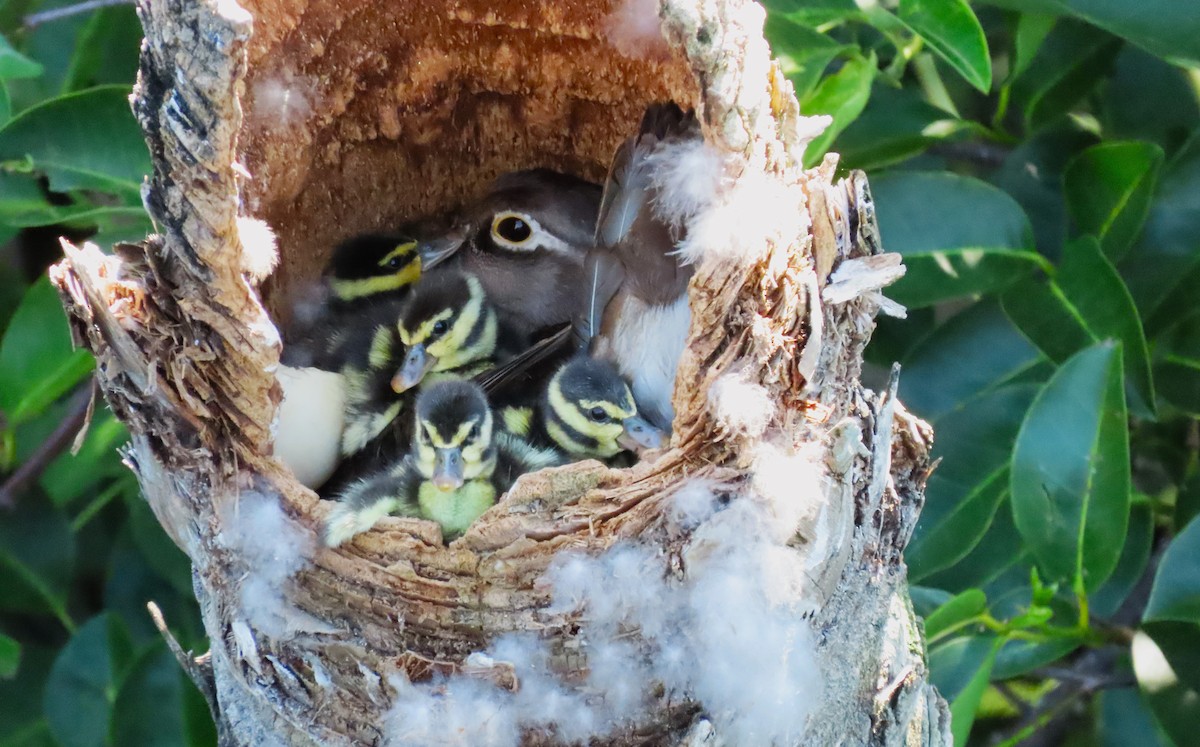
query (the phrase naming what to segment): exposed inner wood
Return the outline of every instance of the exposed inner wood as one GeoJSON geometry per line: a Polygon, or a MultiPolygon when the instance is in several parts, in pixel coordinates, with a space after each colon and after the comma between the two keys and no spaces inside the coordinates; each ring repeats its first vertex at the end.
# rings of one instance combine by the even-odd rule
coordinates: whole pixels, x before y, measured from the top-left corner
{"type": "Polygon", "coordinates": [[[243,187],[246,208],[275,228],[286,257],[268,286],[268,296],[287,292],[318,274],[335,242],[359,232],[394,228],[402,222],[447,210],[480,193],[497,175],[522,168],[549,167],[601,182],[615,146],[635,130],[647,103],[671,99],[687,107],[698,102],[698,89],[687,62],[660,42],[635,58],[620,53],[606,37],[608,1],[528,2],[524,0],[402,3],[392,1],[323,3],[252,0],[244,4],[255,17],[243,103],[245,118],[239,145],[241,162],[253,176],[243,187]]]}

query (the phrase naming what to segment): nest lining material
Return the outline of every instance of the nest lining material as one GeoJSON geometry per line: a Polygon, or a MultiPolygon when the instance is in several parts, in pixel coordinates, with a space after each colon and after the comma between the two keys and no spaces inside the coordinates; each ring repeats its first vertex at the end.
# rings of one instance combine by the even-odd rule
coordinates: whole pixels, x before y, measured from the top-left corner
{"type": "MultiPolygon", "coordinates": [[[[691,479],[734,486],[747,481],[764,429],[774,440],[799,445],[833,437],[820,425],[873,410],[857,390],[858,366],[875,304],[855,301],[823,309],[820,289],[835,264],[877,250],[864,180],[833,183],[833,162],[806,174],[798,164],[806,125],[762,38],[763,10],[747,0],[693,5],[665,0],[660,8],[666,45],[644,45],[628,57],[606,30],[614,5],[576,0],[417,3],[256,0],[241,8],[226,1],[142,0],[138,11],[148,32],[135,108],[156,161],[146,202],[163,234],[122,252],[124,262],[73,248],[55,278],[77,320],[76,334],[98,354],[98,372],[111,404],[133,433],[132,461],[159,521],[193,560],[220,690],[274,692],[270,703],[253,698],[266,724],[279,714],[308,734],[371,736],[369,723],[313,723],[316,692],[329,713],[378,713],[380,678],[400,670],[416,678],[455,668],[486,639],[510,631],[535,630],[569,648],[569,618],[545,614],[546,595],[536,582],[565,548],[599,552],[626,537],[660,545],[670,559],[685,541],[663,519],[671,496],[691,479]],[[246,560],[220,543],[222,508],[246,490],[278,497],[289,519],[314,537],[328,508],[269,456],[279,338],[244,271],[247,234],[238,235],[238,213],[266,220],[278,235],[280,265],[262,290],[276,310],[319,272],[337,240],[462,202],[501,172],[540,165],[600,180],[614,147],[633,131],[646,105],[661,99],[697,108],[708,142],[791,195],[802,221],[796,235],[765,235],[738,261],[701,261],[689,291],[693,325],[676,379],[674,440],[655,460],[617,471],[591,461],[523,476],[505,499],[447,548],[425,522],[391,518],[338,551],[313,550],[310,564],[290,578],[291,629],[281,638],[250,633],[230,581],[247,572],[246,560]],[[732,427],[714,414],[708,392],[731,371],[778,405],[761,430],[732,427]],[[823,319],[831,313],[838,326],[862,333],[840,338],[823,319]],[[310,663],[315,655],[333,669],[319,676],[310,663]]],[[[849,476],[820,520],[836,532],[809,563],[825,596],[841,575],[853,526],[849,476]]],[[[859,469],[864,429],[844,429],[844,475],[859,469]]],[[[928,445],[909,428],[906,460],[920,464],[928,445]]],[[[890,464],[890,423],[874,466],[890,464]]],[[[921,476],[895,488],[919,493],[921,476]]]]}

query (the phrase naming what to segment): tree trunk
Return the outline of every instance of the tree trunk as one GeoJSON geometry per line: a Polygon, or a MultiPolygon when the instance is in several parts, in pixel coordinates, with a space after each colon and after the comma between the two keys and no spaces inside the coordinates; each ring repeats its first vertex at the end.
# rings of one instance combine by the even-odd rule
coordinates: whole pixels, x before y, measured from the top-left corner
{"type": "Polygon", "coordinates": [[[860,172],[835,180],[835,159],[806,172],[799,158],[822,123],[804,117],[762,37],[763,10],[744,0],[663,0],[648,34],[637,14],[655,3],[568,0],[355,0],[138,0],[146,37],[133,105],[154,159],[145,200],[160,233],[107,257],[91,246],[71,248],[54,273],[79,341],[97,354],[97,374],[110,405],[131,431],[129,462],[162,526],[191,559],[211,655],[185,663],[211,700],[223,744],[406,744],[417,727],[406,704],[432,704],[445,719],[465,681],[482,693],[469,706],[495,705],[508,734],[467,744],[577,741],[586,710],[595,744],[951,744],[948,708],[927,681],[922,632],[910,605],[901,555],[921,507],[932,432],[887,392],[875,394],[860,385],[861,356],[883,299],[877,289],[902,273],[896,257],[881,253],[867,182],[860,172]],[[273,321],[319,272],[336,240],[458,204],[503,171],[544,165],[599,180],[616,145],[634,130],[647,103],[668,99],[697,108],[708,143],[727,155],[737,172],[690,289],[692,327],[676,383],[674,437],[658,457],[621,471],[588,462],[526,476],[461,539],[444,547],[435,524],[394,517],[337,551],[319,547],[318,528],[329,507],[271,457],[280,343],[273,321]],[[612,661],[650,682],[624,705],[612,690],[598,689],[601,658],[617,641],[626,653],[612,661]],[[785,671],[781,692],[754,671],[726,678],[718,664],[751,665],[738,648],[749,643],[768,661],[809,662],[785,671]],[[537,634],[531,648],[549,657],[538,681],[524,661],[506,660],[492,642],[521,631],[537,634]],[[589,570],[612,574],[618,553],[634,547],[642,565],[635,583],[599,584],[589,570]],[[571,722],[530,706],[544,680],[579,709],[571,722]],[[579,604],[564,604],[564,557],[589,557],[579,604]],[[797,725],[747,721],[746,713],[771,702],[798,703],[797,725]],[[631,595],[630,607],[601,612],[602,586],[631,595]],[[676,680],[666,670],[668,644],[684,645],[687,663],[676,680]],[[278,239],[279,265],[264,281],[275,249],[252,217],[267,223],[278,239]],[[735,218],[763,194],[774,200],[752,220],[735,218]],[[652,604],[636,598],[639,587],[655,590],[652,604]],[[666,609],[661,633],[647,615],[666,609]],[[720,634],[714,610],[735,630],[720,634]]]}

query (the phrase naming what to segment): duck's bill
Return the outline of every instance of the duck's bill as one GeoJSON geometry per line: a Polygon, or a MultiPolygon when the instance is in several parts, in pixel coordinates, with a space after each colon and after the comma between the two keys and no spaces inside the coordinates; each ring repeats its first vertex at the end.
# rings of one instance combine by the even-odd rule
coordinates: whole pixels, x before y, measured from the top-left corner
{"type": "Polygon", "coordinates": [[[431,481],[438,490],[445,491],[457,490],[465,483],[465,474],[461,450],[457,448],[436,448],[435,453],[435,462],[431,481]]]}
{"type": "Polygon", "coordinates": [[[454,255],[461,247],[465,239],[465,232],[460,229],[454,229],[444,235],[433,239],[421,241],[418,246],[423,271],[426,272],[438,266],[454,255]]]}
{"type": "Polygon", "coordinates": [[[399,394],[407,391],[418,385],[427,373],[432,370],[437,361],[436,357],[430,355],[424,345],[419,344],[409,348],[401,367],[391,380],[391,386],[394,392],[399,394]]]}
{"type": "Polygon", "coordinates": [[[661,448],[666,440],[666,433],[640,416],[634,416],[623,420],[623,431],[616,441],[624,449],[636,452],[645,449],[654,449],[661,448]]]}

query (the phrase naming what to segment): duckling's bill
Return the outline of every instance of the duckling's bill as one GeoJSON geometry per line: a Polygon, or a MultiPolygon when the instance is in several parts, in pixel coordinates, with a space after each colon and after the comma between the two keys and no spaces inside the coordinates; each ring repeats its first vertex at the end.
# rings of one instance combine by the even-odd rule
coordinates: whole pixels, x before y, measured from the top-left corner
{"type": "Polygon", "coordinates": [[[637,452],[647,449],[657,449],[662,447],[665,441],[666,435],[664,431],[654,426],[647,420],[639,416],[634,416],[623,419],[623,431],[617,438],[618,445],[625,450],[637,452]]]}
{"type": "Polygon", "coordinates": [[[439,490],[445,492],[456,490],[465,484],[465,470],[462,451],[460,447],[449,447],[447,448],[436,448],[433,470],[430,481],[439,490]]]}
{"type": "Polygon", "coordinates": [[[437,365],[437,358],[429,353],[425,344],[419,343],[411,346],[407,351],[401,367],[391,381],[391,386],[394,392],[402,393],[418,385],[422,380],[437,365]]]}

